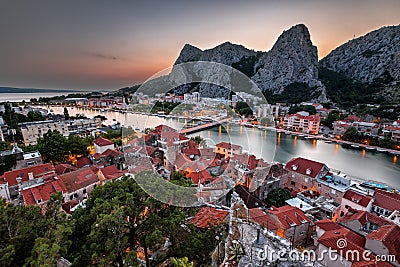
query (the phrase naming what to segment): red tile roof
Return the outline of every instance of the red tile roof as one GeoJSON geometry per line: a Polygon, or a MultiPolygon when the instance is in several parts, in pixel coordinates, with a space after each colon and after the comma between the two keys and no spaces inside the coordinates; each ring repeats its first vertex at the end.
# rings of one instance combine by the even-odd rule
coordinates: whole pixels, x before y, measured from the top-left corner
{"type": "Polygon", "coordinates": [[[57,164],[59,165],[55,166],[55,170],[58,175],[66,173],[71,171],[75,171],[76,169],[77,168],[69,164],[57,164]]]}
{"type": "Polygon", "coordinates": [[[290,160],[290,161],[286,163],[285,168],[287,170],[292,171],[315,178],[320,172],[324,170],[324,168],[327,168],[325,164],[311,160],[299,157],[298,158],[294,158],[290,160]]]}
{"type": "Polygon", "coordinates": [[[325,231],[330,231],[340,229],[344,228],[343,227],[337,223],[332,221],[328,219],[323,219],[325,220],[320,220],[316,222],[315,223],[316,226],[324,230],[325,231]]]}
{"type": "Polygon", "coordinates": [[[229,213],[227,212],[229,211],[220,210],[210,207],[203,207],[189,222],[200,228],[207,228],[207,229],[216,227],[221,224],[222,220],[223,222],[229,213]]]}
{"type": "Polygon", "coordinates": [[[76,164],[77,168],[81,168],[85,166],[88,166],[92,165],[92,161],[86,156],[78,158],[76,164]]]}
{"type": "Polygon", "coordinates": [[[363,195],[360,193],[356,192],[352,190],[347,190],[343,197],[343,198],[355,203],[363,207],[367,207],[370,202],[372,201],[372,197],[363,195]]]}
{"type": "Polygon", "coordinates": [[[271,210],[267,210],[267,214],[268,213],[275,216],[277,223],[278,226],[284,229],[288,229],[292,227],[294,225],[299,225],[310,222],[310,219],[298,208],[287,205],[279,208],[273,207],[272,206],[271,210]]]}
{"type": "Polygon", "coordinates": [[[187,149],[183,149],[182,152],[186,155],[188,156],[193,155],[200,155],[200,150],[196,148],[189,148],[187,149]]]}
{"type": "Polygon", "coordinates": [[[390,225],[394,224],[392,223],[394,222],[389,221],[382,217],[378,216],[375,214],[365,211],[361,211],[355,210],[355,212],[348,212],[345,216],[338,218],[338,222],[342,222],[342,223],[351,221],[356,220],[360,222],[360,224],[364,226],[367,222],[370,222],[379,226],[390,225]]]}
{"type": "Polygon", "coordinates": [[[400,258],[400,247],[399,243],[400,239],[400,226],[396,225],[386,225],[388,226],[383,226],[381,227],[377,230],[372,232],[366,236],[367,241],[368,240],[378,240],[382,242],[383,244],[388,250],[390,255],[396,255],[396,258],[399,262],[400,258]]]}
{"type": "Polygon", "coordinates": [[[108,149],[102,153],[103,156],[110,157],[116,157],[122,154],[122,152],[120,152],[114,149],[108,149]]]}
{"type": "Polygon", "coordinates": [[[114,144],[111,140],[101,137],[98,138],[94,140],[94,144],[95,144],[101,147],[104,146],[112,145],[114,144]]]}
{"type": "Polygon", "coordinates": [[[242,147],[241,146],[225,142],[221,142],[217,144],[216,143],[216,147],[224,148],[227,149],[231,149],[238,150],[242,147]]]}
{"type": "Polygon", "coordinates": [[[116,179],[121,177],[128,172],[125,170],[120,170],[114,165],[109,165],[109,166],[102,168],[99,169],[99,173],[100,171],[108,181],[109,180],[116,179]]]}
{"type": "Polygon", "coordinates": [[[257,224],[262,225],[269,230],[277,230],[278,228],[276,224],[274,219],[266,213],[261,210],[262,209],[256,208],[251,208],[253,209],[249,209],[249,213],[250,219],[257,223],[257,224]]]}
{"type": "Polygon", "coordinates": [[[71,193],[95,183],[99,182],[99,179],[95,172],[90,168],[84,168],[76,171],[61,175],[59,177],[64,183],[69,193],[71,193]]]}
{"type": "Polygon", "coordinates": [[[399,210],[400,212],[400,195],[399,193],[389,192],[382,190],[376,189],[374,195],[374,201],[373,205],[376,206],[383,208],[390,211],[399,210]]]}
{"type": "Polygon", "coordinates": [[[358,251],[359,255],[363,255],[364,251],[365,240],[362,236],[358,235],[351,231],[345,228],[341,228],[343,229],[334,230],[326,232],[318,239],[318,243],[320,243],[326,247],[336,251],[348,260],[354,262],[358,260],[353,253],[349,253],[348,251],[358,251]],[[344,247],[338,246],[341,244],[340,240],[346,240],[343,241],[344,247]]]}
{"type": "Polygon", "coordinates": [[[51,174],[55,174],[55,170],[52,164],[48,163],[47,163],[20,169],[6,172],[0,178],[0,183],[4,183],[7,182],[9,186],[15,186],[18,184],[16,178],[17,180],[17,176],[22,178],[22,182],[28,181],[29,179],[29,173],[33,173],[33,178],[38,178],[51,174]]]}
{"type": "Polygon", "coordinates": [[[41,205],[48,201],[50,199],[51,195],[57,192],[67,193],[67,190],[62,180],[53,180],[51,181],[47,181],[46,183],[35,186],[21,191],[21,192],[24,202],[25,205],[41,205]]]}
{"type": "Polygon", "coordinates": [[[313,115],[305,116],[298,114],[289,114],[291,115],[286,115],[287,118],[292,117],[298,117],[296,118],[310,121],[317,121],[319,122],[320,120],[320,116],[318,115],[313,115]]]}
{"type": "Polygon", "coordinates": [[[189,172],[186,176],[186,178],[191,179],[193,183],[197,185],[198,183],[203,184],[207,182],[211,182],[215,179],[205,170],[201,170],[199,171],[189,172]]]}

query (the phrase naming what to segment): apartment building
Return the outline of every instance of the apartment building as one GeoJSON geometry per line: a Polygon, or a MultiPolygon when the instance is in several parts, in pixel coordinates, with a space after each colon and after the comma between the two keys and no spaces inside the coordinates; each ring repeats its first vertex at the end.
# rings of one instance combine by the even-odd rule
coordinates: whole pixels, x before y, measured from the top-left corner
{"type": "Polygon", "coordinates": [[[320,116],[316,115],[310,115],[306,116],[299,114],[290,114],[285,116],[283,123],[283,128],[287,130],[306,133],[309,134],[318,134],[319,130],[320,118],[320,116]]]}
{"type": "Polygon", "coordinates": [[[48,121],[39,121],[33,122],[19,123],[20,128],[22,133],[24,144],[25,146],[32,145],[36,145],[39,138],[43,137],[45,133],[51,130],[53,131],[56,130],[64,136],[69,136],[68,125],[65,121],[54,121],[50,120],[48,121]]]}

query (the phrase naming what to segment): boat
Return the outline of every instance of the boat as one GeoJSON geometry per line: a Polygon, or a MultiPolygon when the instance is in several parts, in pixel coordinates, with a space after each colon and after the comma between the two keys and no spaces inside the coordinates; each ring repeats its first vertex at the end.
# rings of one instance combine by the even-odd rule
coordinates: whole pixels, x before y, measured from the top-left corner
{"type": "Polygon", "coordinates": [[[377,181],[366,181],[368,182],[361,183],[360,186],[366,188],[376,190],[374,189],[388,190],[389,188],[389,186],[385,184],[376,182],[377,181]]]}
{"type": "Polygon", "coordinates": [[[397,155],[395,156],[400,155],[400,150],[399,152],[397,151],[391,151],[390,153],[393,155],[397,155]]]}
{"type": "Polygon", "coordinates": [[[387,152],[387,150],[382,148],[377,148],[377,151],[380,152],[387,152]]]}
{"type": "MultiPolygon", "coordinates": [[[[299,137],[305,137],[305,135],[303,134],[299,134],[299,137]]],[[[307,137],[308,139],[308,136],[307,137]]]]}
{"type": "Polygon", "coordinates": [[[332,141],[330,140],[326,140],[323,142],[328,143],[332,143],[332,141]]]}
{"type": "Polygon", "coordinates": [[[287,135],[290,135],[290,131],[285,131],[286,136],[287,135]]]}
{"type": "Polygon", "coordinates": [[[304,138],[309,139],[317,139],[317,137],[313,136],[307,136],[304,138]]]}
{"type": "Polygon", "coordinates": [[[353,144],[350,146],[354,148],[359,148],[361,146],[353,144]]]}
{"type": "Polygon", "coordinates": [[[368,150],[372,151],[376,149],[375,147],[366,146],[365,149],[368,150]]]}

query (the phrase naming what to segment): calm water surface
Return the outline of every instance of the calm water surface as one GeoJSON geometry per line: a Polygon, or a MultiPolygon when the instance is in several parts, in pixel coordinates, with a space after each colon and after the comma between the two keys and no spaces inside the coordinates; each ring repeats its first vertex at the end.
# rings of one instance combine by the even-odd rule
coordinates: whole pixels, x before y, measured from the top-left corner
{"type": "MultiPolygon", "coordinates": [[[[400,187],[400,163],[395,156],[382,153],[360,150],[348,149],[334,143],[329,144],[319,140],[311,140],[293,136],[257,129],[244,127],[237,125],[230,125],[223,127],[215,127],[192,135],[199,135],[206,139],[209,146],[222,141],[229,141],[240,145],[247,151],[268,161],[286,162],[295,157],[302,157],[326,163],[328,167],[339,170],[348,175],[368,180],[371,179],[389,184],[396,187],[400,187]]],[[[69,108],[69,115],[84,114],[88,117],[92,117],[96,115],[105,115],[108,119],[104,123],[109,125],[119,122],[124,125],[142,129],[149,127],[154,127],[160,124],[166,124],[176,128],[181,128],[186,122],[182,119],[162,118],[154,116],[127,113],[94,111],[77,108],[69,108]]],[[[58,107],[52,107],[54,113],[62,113],[64,108],[58,107]]]]}

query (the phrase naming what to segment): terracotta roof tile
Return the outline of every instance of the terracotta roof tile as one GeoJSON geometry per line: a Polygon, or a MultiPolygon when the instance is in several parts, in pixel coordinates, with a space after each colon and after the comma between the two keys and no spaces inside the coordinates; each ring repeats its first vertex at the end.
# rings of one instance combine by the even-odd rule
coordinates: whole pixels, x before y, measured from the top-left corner
{"type": "Polygon", "coordinates": [[[33,173],[33,178],[39,178],[46,175],[51,174],[55,174],[55,170],[52,164],[48,163],[46,164],[42,164],[16,170],[5,172],[2,177],[3,183],[8,182],[9,187],[10,186],[14,186],[18,184],[16,178],[17,180],[17,176],[22,178],[22,182],[29,180],[29,173],[33,173]]]}
{"type": "Polygon", "coordinates": [[[400,195],[399,193],[389,192],[382,190],[376,189],[374,195],[374,201],[373,205],[376,206],[383,208],[390,211],[399,210],[400,210],[400,195]]]}
{"type": "Polygon", "coordinates": [[[355,203],[363,207],[367,207],[368,205],[372,200],[373,199],[369,196],[366,196],[352,190],[347,190],[343,197],[343,198],[355,203]]]}
{"type": "Polygon", "coordinates": [[[262,209],[256,208],[251,208],[253,209],[249,209],[249,215],[250,219],[257,223],[257,224],[262,225],[269,230],[277,230],[278,228],[274,219],[266,213],[261,210],[262,209]]]}
{"type": "Polygon", "coordinates": [[[323,171],[326,166],[325,164],[307,159],[299,157],[298,158],[294,158],[290,160],[290,161],[286,163],[285,168],[287,170],[292,171],[315,178],[321,171],[323,171]]]}
{"type": "Polygon", "coordinates": [[[227,212],[229,211],[220,210],[210,207],[204,207],[200,209],[200,210],[189,222],[200,228],[207,228],[207,229],[216,227],[221,224],[222,220],[223,222],[229,213],[227,212]]]}
{"type": "Polygon", "coordinates": [[[76,171],[61,175],[59,177],[64,183],[69,193],[71,193],[95,183],[99,182],[99,179],[95,172],[90,168],[84,168],[76,171]]]}
{"type": "Polygon", "coordinates": [[[94,144],[95,144],[101,147],[104,146],[112,145],[114,144],[111,140],[101,137],[98,138],[94,140],[94,144]]]}

